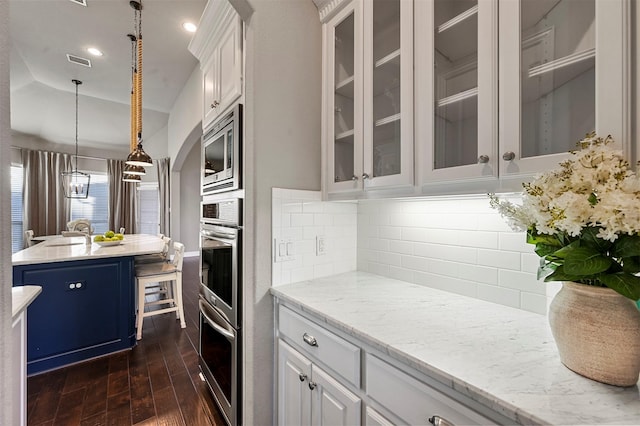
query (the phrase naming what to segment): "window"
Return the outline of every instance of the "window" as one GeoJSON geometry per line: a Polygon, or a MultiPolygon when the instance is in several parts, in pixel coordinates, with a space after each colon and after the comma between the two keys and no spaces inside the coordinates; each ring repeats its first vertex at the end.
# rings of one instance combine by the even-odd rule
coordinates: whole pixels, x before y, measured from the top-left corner
{"type": "Polygon", "coordinates": [[[108,230],[108,179],[106,174],[90,173],[90,181],[89,194],[86,199],[71,199],[71,216],[70,220],[75,220],[81,218],[85,218],[91,221],[95,234],[102,234],[108,230]]]}
{"type": "Polygon", "coordinates": [[[22,192],[23,188],[23,171],[21,166],[11,166],[11,205],[12,249],[12,254],[24,248],[24,236],[22,212],[22,204],[23,196],[22,192]]]}
{"type": "Polygon", "coordinates": [[[158,185],[156,181],[152,183],[141,183],[138,187],[137,191],[139,215],[138,216],[139,220],[138,227],[138,233],[157,235],[159,232],[159,200],[158,185]]]}

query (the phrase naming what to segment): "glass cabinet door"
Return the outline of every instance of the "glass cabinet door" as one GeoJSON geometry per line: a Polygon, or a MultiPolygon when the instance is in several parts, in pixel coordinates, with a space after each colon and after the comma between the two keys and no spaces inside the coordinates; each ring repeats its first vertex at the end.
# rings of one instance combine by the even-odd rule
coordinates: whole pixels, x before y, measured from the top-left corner
{"type": "Polygon", "coordinates": [[[362,62],[360,58],[361,50],[358,45],[361,18],[357,1],[353,2],[332,19],[327,25],[326,44],[328,53],[326,73],[327,73],[328,99],[326,116],[328,121],[327,130],[331,142],[328,147],[328,191],[333,192],[361,188],[362,160],[362,118],[361,76],[362,62]]]}
{"type": "Polygon", "coordinates": [[[441,181],[481,176],[495,177],[495,147],[497,140],[497,0],[433,0],[416,3],[416,133],[418,140],[423,185],[441,181]]]}
{"type": "Polygon", "coordinates": [[[597,131],[604,136],[611,134],[621,137],[621,125],[625,112],[620,100],[625,98],[619,85],[624,81],[624,55],[619,50],[623,44],[624,13],[626,0],[521,0],[501,2],[500,14],[501,46],[501,56],[504,60],[501,78],[505,106],[501,115],[501,175],[531,173],[557,166],[587,133],[597,131]]]}
{"type": "Polygon", "coordinates": [[[364,3],[364,113],[364,156],[363,179],[365,188],[373,188],[392,185],[413,184],[413,133],[412,126],[413,98],[412,71],[413,5],[410,0],[372,0],[364,3]]]}

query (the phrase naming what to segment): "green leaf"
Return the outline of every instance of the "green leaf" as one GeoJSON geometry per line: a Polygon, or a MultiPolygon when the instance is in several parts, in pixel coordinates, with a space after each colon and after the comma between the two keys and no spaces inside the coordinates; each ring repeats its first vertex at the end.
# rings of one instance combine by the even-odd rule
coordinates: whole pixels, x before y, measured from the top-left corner
{"type": "Polygon", "coordinates": [[[599,277],[603,283],[620,294],[634,301],[640,299],[640,277],[635,276],[624,272],[619,272],[621,273],[609,274],[599,277]]]}
{"type": "Polygon", "coordinates": [[[543,257],[553,254],[558,250],[558,246],[553,246],[545,244],[538,243],[535,248],[535,252],[538,256],[543,257]]]}
{"type": "Polygon", "coordinates": [[[527,238],[526,242],[530,244],[543,244],[549,246],[561,247],[562,244],[556,235],[540,234],[534,230],[530,229],[527,232],[527,238]]]}
{"type": "Polygon", "coordinates": [[[547,263],[545,264],[540,266],[537,271],[537,279],[539,280],[544,278],[556,271],[556,269],[560,266],[553,263],[547,263]]]}
{"type": "Polygon", "coordinates": [[[569,255],[575,251],[577,249],[581,247],[580,241],[578,240],[577,240],[557,250],[554,254],[556,256],[560,258],[564,259],[569,255]]]}
{"type": "Polygon", "coordinates": [[[610,266],[613,261],[609,258],[605,257],[597,251],[588,247],[576,247],[566,254],[564,265],[564,269],[567,274],[584,276],[587,275],[594,275],[606,271],[610,266]]]}
{"type": "Polygon", "coordinates": [[[623,271],[628,273],[635,274],[640,272],[640,256],[631,256],[633,257],[628,257],[622,258],[623,270],[623,271]]]}
{"type": "Polygon", "coordinates": [[[614,242],[613,255],[618,258],[622,258],[634,256],[640,256],[640,235],[635,235],[631,236],[629,235],[622,235],[614,242]]]}
{"type": "Polygon", "coordinates": [[[590,205],[595,205],[598,203],[598,199],[596,195],[593,193],[591,193],[588,198],[588,203],[589,201],[590,205]]]}
{"type": "Polygon", "coordinates": [[[566,274],[564,270],[563,266],[559,265],[553,273],[545,277],[544,282],[554,281],[578,281],[581,277],[574,275],[566,274]]]}
{"type": "Polygon", "coordinates": [[[599,228],[593,227],[587,227],[582,230],[580,241],[581,241],[581,245],[585,245],[593,248],[601,252],[608,250],[614,243],[596,236],[599,231],[599,228]]]}

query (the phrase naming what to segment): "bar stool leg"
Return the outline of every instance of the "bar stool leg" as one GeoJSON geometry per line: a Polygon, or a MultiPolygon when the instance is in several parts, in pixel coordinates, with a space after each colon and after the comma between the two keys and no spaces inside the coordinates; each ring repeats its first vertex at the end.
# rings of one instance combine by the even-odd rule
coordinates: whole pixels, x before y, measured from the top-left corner
{"type": "Polygon", "coordinates": [[[136,326],[137,330],[136,335],[136,339],[139,340],[142,338],[142,328],[144,316],[145,286],[144,280],[136,277],[137,288],[138,292],[137,311],[137,322],[136,326]]]}
{"type": "Polygon", "coordinates": [[[182,328],[186,328],[186,324],[184,316],[183,302],[182,287],[182,273],[178,273],[175,282],[176,286],[176,290],[174,294],[178,309],[176,313],[179,315],[180,323],[182,328]]]}

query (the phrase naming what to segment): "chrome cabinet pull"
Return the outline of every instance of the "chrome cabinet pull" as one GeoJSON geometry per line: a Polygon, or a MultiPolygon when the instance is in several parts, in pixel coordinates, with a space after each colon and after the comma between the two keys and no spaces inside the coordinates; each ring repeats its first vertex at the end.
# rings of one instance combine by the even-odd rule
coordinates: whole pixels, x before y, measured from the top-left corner
{"type": "Polygon", "coordinates": [[[310,390],[314,390],[317,385],[315,382],[310,381],[308,384],[310,390]]]}
{"type": "Polygon", "coordinates": [[[213,100],[215,101],[210,105],[211,109],[213,109],[217,108],[218,105],[219,107],[219,102],[217,100],[213,100]]]}
{"type": "Polygon", "coordinates": [[[480,155],[478,158],[478,163],[484,164],[489,162],[489,156],[485,155],[480,155]]]}
{"type": "Polygon", "coordinates": [[[307,379],[307,375],[302,373],[299,373],[299,378],[301,382],[303,382],[307,379]]]}
{"type": "Polygon", "coordinates": [[[510,151],[506,152],[505,152],[502,157],[504,161],[512,161],[515,157],[515,153],[510,151]]]}
{"type": "Polygon", "coordinates": [[[362,176],[363,179],[368,179],[370,178],[369,174],[365,173],[363,173],[362,176]]]}
{"type": "Polygon", "coordinates": [[[446,419],[436,415],[435,415],[428,419],[429,423],[430,423],[435,426],[456,426],[451,422],[446,419]]]}
{"type": "Polygon", "coordinates": [[[303,338],[304,342],[305,342],[311,346],[313,346],[317,347],[318,345],[316,338],[312,336],[305,332],[303,335],[303,338]]]}

